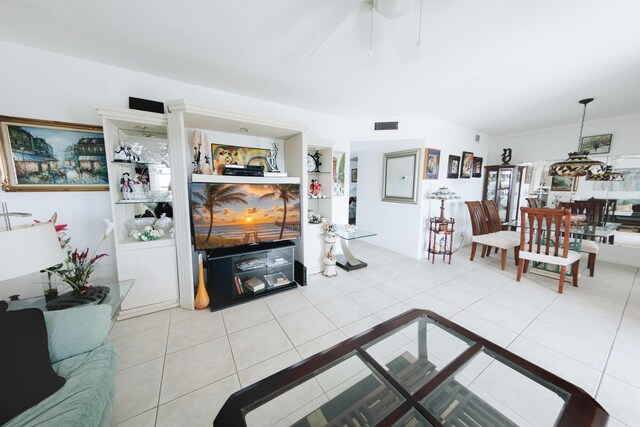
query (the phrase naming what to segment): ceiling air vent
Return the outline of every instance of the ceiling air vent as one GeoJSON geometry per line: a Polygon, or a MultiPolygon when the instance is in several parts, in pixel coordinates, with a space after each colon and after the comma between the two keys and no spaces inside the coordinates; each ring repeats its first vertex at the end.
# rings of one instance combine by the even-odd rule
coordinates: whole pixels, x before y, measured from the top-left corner
{"type": "Polygon", "coordinates": [[[397,130],[398,128],[398,122],[375,122],[374,128],[376,131],[381,130],[397,130]]]}

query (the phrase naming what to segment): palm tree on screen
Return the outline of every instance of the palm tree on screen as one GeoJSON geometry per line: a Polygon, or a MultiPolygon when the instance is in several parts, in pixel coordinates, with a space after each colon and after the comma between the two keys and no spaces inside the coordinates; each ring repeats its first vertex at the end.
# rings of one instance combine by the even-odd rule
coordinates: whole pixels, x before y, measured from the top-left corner
{"type": "Polygon", "coordinates": [[[272,191],[263,195],[259,199],[260,201],[265,200],[271,200],[280,199],[283,203],[283,216],[279,238],[282,239],[285,227],[287,215],[287,207],[289,202],[299,199],[300,193],[299,186],[292,184],[270,184],[269,187],[272,191]]]}
{"type": "Polygon", "coordinates": [[[245,199],[248,195],[241,191],[234,185],[208,185],[205,189],[203,193],[195,193],[195,198],[201,201],[200,205],[209,213],[209,228],[206,240],[210,238],[212,231],[214,214],[218,211],[213,211],[217,207],[221,207],[228,204],[248,204],[245,199]]]}

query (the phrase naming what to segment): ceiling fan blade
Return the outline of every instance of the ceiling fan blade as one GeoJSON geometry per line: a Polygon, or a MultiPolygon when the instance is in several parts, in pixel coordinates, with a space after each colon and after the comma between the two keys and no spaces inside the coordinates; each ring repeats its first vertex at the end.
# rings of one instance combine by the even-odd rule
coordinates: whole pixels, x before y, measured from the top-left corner
{"type": "Polygon", "coordinates": [[[327,34],[311,52],[309,56],[313,56],[329,39],[337,37],[340,34],[346,34],[359,24],[360,20],[366,15],[362,12],[368,12],[370,8],[369,2],[366,0],[359,0],[349,11],[327,34]]]}

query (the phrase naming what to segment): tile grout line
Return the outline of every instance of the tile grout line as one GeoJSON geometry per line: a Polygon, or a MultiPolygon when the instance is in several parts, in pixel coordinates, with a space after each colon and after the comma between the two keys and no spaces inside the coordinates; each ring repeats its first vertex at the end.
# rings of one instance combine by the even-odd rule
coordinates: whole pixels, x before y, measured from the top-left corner
{"type": "Polygon", "coordinates": [[[170,331],[171,333],[172,320],[174,313],[171,309],[169,319],[169,326],[167,331],[167,335],[165,345],[165,349],[163,357],[163,361],[161,377],[160,386],[158,393],[157,402],[155,409],[156,409],[154,425],[157,425],[159,412],[160,400],[162,390],[164,381],[164,373],[166,365],[166,361],[168,346],[170,331]]]}
{"type": "MultiPolygon", "coordinates": [[[[614,337],[610,346],[603,370],[599,381],[597,386],[595,396],[597,396],[600,390],[609,361],[620,329],[620,327],[624,318],[624,314],[627,309],[628,304],[632,293],[634,288],[637,284],[640,273],[640,269],[636,269],[636,272],[633,283],[630,289],[626,299],[624,308],[621,313],[614,337]]],[[[620,380],[625,383],[628,384],[626,381],[620,380]]],[[[631,385],[637,388],[637,386],[630,384],[631,385]]]]}

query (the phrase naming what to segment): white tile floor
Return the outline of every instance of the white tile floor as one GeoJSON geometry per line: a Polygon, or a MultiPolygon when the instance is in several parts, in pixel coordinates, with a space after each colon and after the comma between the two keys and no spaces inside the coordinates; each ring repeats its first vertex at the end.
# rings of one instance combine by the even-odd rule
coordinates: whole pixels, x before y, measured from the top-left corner
{"type": "Polygon", "coordinates": [[[557,281],[528,273],[519,284],[515,280],[516,270],[511,260],[505,272],[499,270],[499,256],[470,261],[466,247],[453,256],[452,265],[415,260],[367,244],[352,242],[354,252],[370,264],[366,269],[350,272],[340,270],[338,277],[329,279],[319,275],[309,276],[309,285],[218,312],[175,309],[115,323],[110,335],[120,355],[112,423],[119,426],[210,426],[218,411],[231,393],[411,308],[430,309],[578,385],[597,399],[613,417],[609,425],[635,426],[640,419],[640,327],[640,279],[638,269],[597,262],[595,278],[581,275],[579,288],[566,286],[563,296],[556,293],[557,281]]]}

